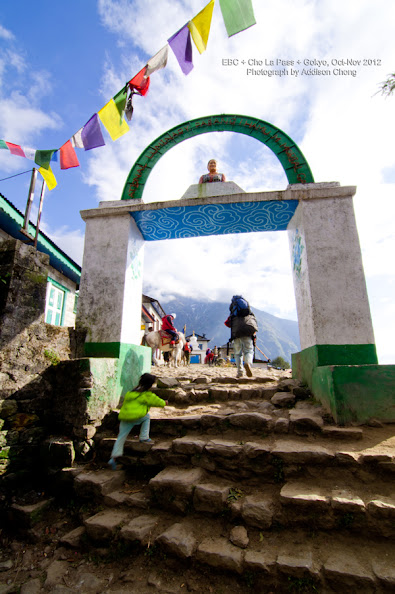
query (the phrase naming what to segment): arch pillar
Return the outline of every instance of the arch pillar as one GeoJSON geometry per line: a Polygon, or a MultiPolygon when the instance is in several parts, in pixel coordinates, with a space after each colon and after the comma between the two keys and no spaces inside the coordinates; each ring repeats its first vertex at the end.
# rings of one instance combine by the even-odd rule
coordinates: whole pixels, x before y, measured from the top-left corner
{"type": "Polygon", "coordinates": [[[294,286],[298,316],[300,337],[302,352],[314,347],[316,352],[326,352],[331,364],[377,363],[373,330],[361,253],[352,200],[356,187],[341,187],[337,183],[332,184],[308,184],[301,190],[297,208],[288,228],[294,286]]]}
{"type": "Polygon", "coordinates": [[[151,349],[140,346],[141,336],[142,281],[144,257],[144,240],[133,219],[127,210],[117,209],[119,202],[113,203],[105,202],[100,204],[99,208],[82,211],[81,215],[86,224],[84,251],[77,317],[75,328],[86,331],[85,356],[114,359],[114,384],[112,388],[123,393],[136,385],[141,374],[149,371],[151,364],[151,349]]]}

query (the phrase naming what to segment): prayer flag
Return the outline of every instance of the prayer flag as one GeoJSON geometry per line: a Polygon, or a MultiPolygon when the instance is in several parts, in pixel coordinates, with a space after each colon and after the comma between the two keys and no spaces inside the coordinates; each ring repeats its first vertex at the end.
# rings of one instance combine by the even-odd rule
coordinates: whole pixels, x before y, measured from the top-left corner
{"type": "Polygon", "coordinates": [[[210,29],[214,5],[214,0],[211,0],[202,11],[195,16],[188,24],[189,29],[193,40],[200,54],[206,50],[210,29]]]}
{"type": "Polygon", "coordinates": [[[81,136],[85,150],[90,150],[97,147],[106,145],[100,127],[98,115],[94,114],[82,129],[81,136]]]}
{"type": "Polygon", "coordinates": [[[146,71],[145,76],[148,77],[154,72],[165,67],[166,67],[168,58],[168,44],[167,44],[149,60],[146,66],[146,71]]]}
{"type": "Polygon", "coordinates": [[[68,140],[60,149],[60,165],[61,169],[66,169],[79,166],[79,162],[77,156],[70,140],[68,140]]]}
{"type": "Polygon", "coordinates": [[[58,152],[60,151],[56,150],[53,154],[51,158],[51,162],[58,162],[58,152]]]}
{"type": "Polygon", "coordinates": [[[38,170],[44,179],[47,185],[49,190],[51,190],[55,187],[56,187],[57,183],[56,179],[50,167],[48,165],[48,169],[41,167],[38,170]]]}
{"type": "Polygon", "coordinates": [[[124,113],[126,105],[127,97],[127,88],[124,88],[116,94],[113,98],[116,107],[120,116],[122,117],[124,113]]]}
{"type": "Polygon", "coordinates": [[[14,155],[25,157],[25,155],[21,147],[21,146],[11,143],[6,141],[6,144],[11,153],[14,155]]]}
{"type": "Polygon", "coordinates": [[[129,126],[120,114],[115,103],[113,99],[109,99],[111,100],[98,112],[98,116],[110,135],[112,140],[114,141],[129,131],[129,126]]]}
{"type": "Polygon", "coordinates": [[[190,32],[188,28],[188,23],[183,27],[170,38],[167,40],[178,61],[182,71],[186,76],[193,69],[192,56],[192,46],[191,41],[190,32]]]}
{"type": "Polygon", "coordinates": [[[82,132],[83,128],[82,128],[75,134],[74,134],[71,140],[73,147],[83,149],[84,147],[84,145],[82,139],[82,132]]]}
{"type": "Polygon", "coordinates": [[[142,70],[133,77],[129,82],[130,89],[132,90],[134,89],[144,96],[148,92],[150,83],[150,78],[146,76],[147,67],[145,66],[142,70]]]}
{"type": "Polygon", "coordinates": [[[4,140],[0,140],[0,149],[4,149],[9,150],[9,149],[5,141],[4,140]]]}
{"type": "Polygon", "coordinates": [[[50,163],[52,156],[55,151],[53,150],[37,150],[35,154],[35,158],[34,159],[37,164],[46,169],[50,169],[50,163]]]}
{"type": "Polygon", "coordinates": [[[34,161],[35,159],[36,150],[34,149],[29,148],[25,147],[21,147],[22,151],[23,149],[24,155],[25,157],[34,161]]]}
{"type": "Polygon", "coordinates": [[[242,31],[248,28],[256,23],[252,5],[252,0],[219,0],[221,10],[228,36],[229,37],[242,31]]]}

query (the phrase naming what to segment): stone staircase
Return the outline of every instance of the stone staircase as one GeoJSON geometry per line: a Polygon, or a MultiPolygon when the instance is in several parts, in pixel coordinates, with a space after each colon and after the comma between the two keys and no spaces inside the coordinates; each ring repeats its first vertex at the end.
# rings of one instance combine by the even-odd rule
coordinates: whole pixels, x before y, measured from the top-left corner
{"type": "Polygon", "coordinates": [[[373,421],[369,427],[338,427],[299,383],[283,374],[260,370],[251,378],[236,379],[234,369],[191,368],[175,370],[160,369],[157,394],[169,400],[169,406],[164,409],[151,409],[151,444],[139,443],[137,436],[129,436],[118,469],[112,472],[106,465],[118,428],[117,413],[111,414],[100,434],[95,435],[97,455],[92,465],[63,470],[62,474],[73,481],[75,497],[100,505],[99,512],[86,518],[81,526],[62,537],[62,544],[69,547],[100,546],[104,543],[121,543],[158,553],[158,559],[177,559],[182,566],[207,567],[213,575],[219,572],[244,577],[244,583],[260,592],[319,592],[364,593],[395,592],[395,442],[393,426],[381,426],[373,421]]]}

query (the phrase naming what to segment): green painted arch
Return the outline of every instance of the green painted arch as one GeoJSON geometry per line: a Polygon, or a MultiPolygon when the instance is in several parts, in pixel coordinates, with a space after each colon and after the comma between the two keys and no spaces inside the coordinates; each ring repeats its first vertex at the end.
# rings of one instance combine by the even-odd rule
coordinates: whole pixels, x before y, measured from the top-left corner
{"type": "Polygon", "coordinates": [[[197,135],[211,132],[228,131],[244,134],[254,138],[263,143],[276,155],[286,174],[289,184],[314,183],[314,179],[309,166],[301,151],[293,140],[280,129],[269,123],[252,117],[232,114],[222,114],[203,117],[187,121],[169,130],[160,136],[144,150],[134,164],[128,175],[121,197],[122,200],[141,199],[146,181],[153,168],[162,156],[169,150],[181,142],[197,135]]]}

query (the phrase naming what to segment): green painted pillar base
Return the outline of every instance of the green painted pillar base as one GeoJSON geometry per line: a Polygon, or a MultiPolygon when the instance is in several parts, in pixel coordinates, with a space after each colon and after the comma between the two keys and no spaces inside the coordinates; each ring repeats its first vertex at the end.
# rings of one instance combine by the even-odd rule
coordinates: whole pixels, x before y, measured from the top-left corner
{"type": "Polygon", "coordinates": [[[343,425],[353,423],[363,424],[373,418],[386,422],[395,422],[395,365],[363,365],[353,366],[331,366],[317,367],[313,373],[312,390],[314,395],[332,414],[336,422],[343,425]]]}
{"type": "Polygon", "coordinates": [[[395,422],[395,366],[389,365],[378,366],[375,344],[365,345],[316,345],[292,355],[292,372],[293,376],[309,386],[313,394],[333,416],[338,424],[365,423],[373,418],[387,422],[395,422]]]}
{"type": "Polygon", "coordinates": [[[111,358],[116,359],[116,372],[115,389],[118,395],[122,398],[126,392],[137,386],[139,379],[143,373],[149,373],[151,369],[151,361],[152,353],[151,348],[139,345],[120,343],[85,343],[85,356],[92,358],[111,358]]]}
{"type": "Polygon", "coordinates": [[[376,349],[374,344],[360,344],[355,345],[315,345],[292,355],[292,365],[293,377],[298,379],[307,384],[312,390],[312,379],[314,370],[318,367],[333,365],[363,365],[378,364],[376,349]]]}

